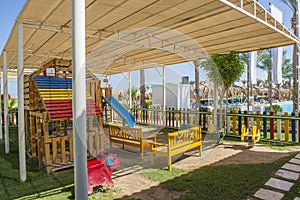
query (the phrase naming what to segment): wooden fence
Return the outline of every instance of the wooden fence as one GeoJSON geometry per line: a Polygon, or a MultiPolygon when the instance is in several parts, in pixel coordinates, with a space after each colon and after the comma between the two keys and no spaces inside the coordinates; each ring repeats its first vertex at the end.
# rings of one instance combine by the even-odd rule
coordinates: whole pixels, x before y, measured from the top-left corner
{"type": "MultiPolygon", "coordinates": [[[[269,113],[263,112],[261,115],[258,111],[256,114],[238,111],[237,113],[229,113],[217,114],[220,121],[220,127],[225,127],[227,135],[240,135],[242,125],[251,126],[255,125],[260,128],[262,134],[262,138],[272,140],[298,142],[300,141],[300,111],[296,116],[295,112],[290,114],[286,113],[269,113]]],[[[195,111],[188,109],[182,109],[176,110],[173,108],[166,108],[165,110],[161,107],[157,107],[148,109],[136,108],[132,110],[132,111],[137,123],[159,126],[170,128],[175,128],[179,129],[183,126],[191,124],[200,124],[205,132],[212,126],[213,117],[213,113],[204,111],[195,111]]]]}

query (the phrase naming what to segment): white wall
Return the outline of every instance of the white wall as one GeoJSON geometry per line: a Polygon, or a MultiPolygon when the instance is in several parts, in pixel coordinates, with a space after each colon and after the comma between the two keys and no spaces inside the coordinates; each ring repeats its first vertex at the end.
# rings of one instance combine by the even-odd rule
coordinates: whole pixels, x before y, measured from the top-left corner
{"type": "MultiPolygon", "coordinates": [[[[181,85],[171,83],[167,83],[166,86],[166,106],[168,107],[181,108],[190,108],[190,85],[185,85],[179,84],[181,85]]],[[[163,102],[162,89],[162,85],[152,85],[152,95],[153,93],[152,100],[152,104],[155,105],[161,106],[163,102]]]]}
{"type": "Polygon", "coordinates": [[[178,103],[179,108],[186,108],[184,109],[190,108],[190,85],[188,84],[179,84],[178,88],[179,92],[178,98],[179,102],[178,101],[179,105],[178,103]]]}
{"type": "Polygon", "coordinates": [[[166,105],[167,107],[171,107],[178,108],[178,85],[176,84],[171,83],[167,83],[166,86],[166,105]]]}

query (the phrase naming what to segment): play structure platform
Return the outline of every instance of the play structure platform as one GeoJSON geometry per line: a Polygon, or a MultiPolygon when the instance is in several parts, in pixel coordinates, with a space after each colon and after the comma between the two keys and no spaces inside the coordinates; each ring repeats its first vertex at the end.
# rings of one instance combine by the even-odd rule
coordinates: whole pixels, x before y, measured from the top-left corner
{"type": "MultiPolygon", "coordinates": [[[[73,132],[72,109],[72,73],[71,60],[54,59],[42,65],[40,69],[24,78],[24,96],[26,148],[27,154],[31,157],[37,157],[40,165],[45,165],[48,173],[72,166],[74,158],[73,147],[73,132]]],[[[86,75],[87,95],[86,103],[87,125],[87,151],[89,156],[96,155],[103,147],[103,139],[102,107],[100,80],[88,71],[86,75]]]]}

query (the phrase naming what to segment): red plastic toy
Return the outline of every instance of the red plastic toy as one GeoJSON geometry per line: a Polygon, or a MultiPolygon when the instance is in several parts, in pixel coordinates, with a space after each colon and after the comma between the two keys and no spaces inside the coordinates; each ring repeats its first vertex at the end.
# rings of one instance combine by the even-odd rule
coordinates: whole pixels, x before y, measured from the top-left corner
{"type": "Polygon", "coordinates": [[[93,192],[93,188],[100,185],[106,184],[110,186],[114,185],[113,184],[112,178],[111,178],[113,170],[114,169],[120,166],[120,162],[118,158],[115,154],[109,154],[105,151],[101,151],[96,157],[95,159],[90,160],[87,162],[88,174],[88,194],[90,194],[93,192]]]}

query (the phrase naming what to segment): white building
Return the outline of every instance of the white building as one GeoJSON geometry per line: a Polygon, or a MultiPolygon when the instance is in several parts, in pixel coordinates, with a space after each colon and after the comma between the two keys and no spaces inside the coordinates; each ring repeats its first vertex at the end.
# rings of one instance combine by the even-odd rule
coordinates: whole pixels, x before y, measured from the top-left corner
{"type": "MultiPolygon", "coordinates": [[[[174,107],[175,109],[182,108],[190,108],[190,84],[181,84],[167,83],[166,86],[166,106],[169,107],[174,107]]],[[[162,85],[152,85],[152,104],[161,106],[163,103],[163,94],[162,85]]]]}

